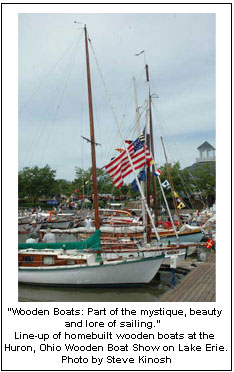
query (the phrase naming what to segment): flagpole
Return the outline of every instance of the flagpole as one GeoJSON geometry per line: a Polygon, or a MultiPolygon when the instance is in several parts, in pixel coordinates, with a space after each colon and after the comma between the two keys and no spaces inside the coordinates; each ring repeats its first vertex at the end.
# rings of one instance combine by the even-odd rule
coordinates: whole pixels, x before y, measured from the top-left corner
{"type": "MultiPolygon", "coordinates": [[[[133,77],[134,89],[135,104],[136,108],[136,122],[137,126],[138,136],[141,134],[140,127],[140,119],[138,103],[137,90],[136,84],[136,80],[135,76],[133,77]]],[[[145,201],[141,200],[142,210],[143,225],[145,226],[146,224],[146,216],[144,202],[145,201]]],[[[143,193],[145,194],[145,181],[141,181],[141,185],[143,193]]],[[[145,233],[144,235],[144,240],[145,238],[145,233]]]]}
{"type": "Polygon", "coordinates": [[[176,228],[174,224],[174,222],[170,212],[170,208],[169,208],[165,194],[161,183],[160,176],[157,176],[160,187],[164,200],[164,202],[165,202],[169,217],[172,224],[172,226],[176,235],[176,236],[179,241],[179,237],[177,233],[176,228]]]}
{"type": "MultiPolygon", "coordinates": [[[[152,120],[151,99],[150,89],[149,74],[148,66],[147,64],[145,65],[146,71],[146,79],[148,87],[148,106],[149,116],[148,114],[149,119],[148,134],[148,140],[147,144],[154,158],[154,150],[153,131],[152,120]]],[[[154,208],[155,222],[157,226],[158,224],[158,205],[156,187],[156,182],[154,176],[155,170],[155,166],[153,163],[152,168],[152,174],[153,192],[154,208]]],[[[149,167],[149,169],[147,168],[148,174],[147,172],[148,177],[147,186],[147,192],[150,194],[151,172],[149,167]]],[[[150,202],[150,197],[149,195],[148,201],[149,199],[149,204],[150,202]]]]}
{"type": "Polygon", "coordinates": [[[176,202],[174,186],[173,181],[171,176],[170,167],[168,161],[166,152],[163,140],[163,138],[161,135],[161,140],[165,157],[166,161],[167,168],[171,185],[172,190],[172,194],[175,208],[178,218],[179,225],[181,228],[182,224],[179,212],[177,206],[177,202],[176,202]]]}
{"type": "MultiPolygon", "coordinates": [[[[155,164],[152,164],[152,171],[153,187],[154,205],[155,221],[157,227],[158,224],[158,201],[157,197],[156,184],[154,175],[155,171],[155,164]]],[[[149,96],[149,100],[150,106],[149,104],[150,109],[149,110],[150,128],[151,147],[151,152],[154,159],[154,146],[153,131],[152,118],[152,114],[151,95],[149,96]]]]}
{"type": "Polygon", "coordinates": [[[135,76],[133,77],[134,89],[135,104],[136,108],[136,122],[137,126],[138,136],[141,134],[140,129],[140,117],[139,113],[138,100],[137,95],[136,80],[135,76]]]}

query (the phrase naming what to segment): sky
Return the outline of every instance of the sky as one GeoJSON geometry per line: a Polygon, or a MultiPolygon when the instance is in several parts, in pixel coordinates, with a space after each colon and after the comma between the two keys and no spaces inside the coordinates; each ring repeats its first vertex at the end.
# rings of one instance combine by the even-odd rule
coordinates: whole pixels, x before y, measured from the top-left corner
{"type": "Polygon", "coordinates": [[[155,146],[155,160],[158,166],[165,163],[160,137],[163,137],[169,162],[179,161],[182,169],[195,163],[199,154],[197,148],[206,141],[216,148],[216,16],[212,13],[139,13],[90,14],[86,13],[57,14],[53,13],[19,13],[18,20],[18,90],[19,113],[18,122],[19,168],[50,165],[56,172],[56,177],[71,180],[75,179],[75,167],[87,168],[91,166],[90,144],[85,141],[82,136],[90,138],[83,25],[86,24],[92,47],[89,48],[91,72],[95,133],[95,140],[102,146],[96,146],[97,166],[102,167],[118,154],[115,148],[123,148],[116,121],[121,128],[123,138],[133,140],[137,138],[133,76],[136,78],[136,88],[141,117],[141,131],[144,127],[147,119],[145,107],[147,94],[147,87],[145,77],[145,62],[149,65],[150,90],[153,95],[152,106],[153,129],[155,146]],[[109,103],[103,82],[107,88],[115,116],[109,103]],[[142,50],[146,52],[136,57],[142,50]]]}

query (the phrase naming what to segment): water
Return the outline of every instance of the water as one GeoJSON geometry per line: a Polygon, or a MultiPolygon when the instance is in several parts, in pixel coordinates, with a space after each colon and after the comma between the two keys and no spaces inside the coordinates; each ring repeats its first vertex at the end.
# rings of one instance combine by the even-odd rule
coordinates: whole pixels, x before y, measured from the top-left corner
{"type": "Polygon", "coordinates": [[[163,274],[153,279],[150,284],[139,286],[122,287],[96,288],[63,287],[56,287],[36,286],[24,284],[19,284],[18,291],[18,301],[21,302],[154,302],[158,301],[161,294],[162,294],[170,288],[170,272],[165,275],[164,271],[163,274]]]}

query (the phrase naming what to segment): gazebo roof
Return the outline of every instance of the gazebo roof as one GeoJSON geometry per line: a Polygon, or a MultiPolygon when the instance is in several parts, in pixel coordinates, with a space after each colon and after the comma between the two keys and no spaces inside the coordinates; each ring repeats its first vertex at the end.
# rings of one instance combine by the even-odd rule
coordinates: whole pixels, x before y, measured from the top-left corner
{"type": "Polygon", "coordinates": [[[196,149],[200,150],[215,150],[215,148],[206,141],[196,149]]]}

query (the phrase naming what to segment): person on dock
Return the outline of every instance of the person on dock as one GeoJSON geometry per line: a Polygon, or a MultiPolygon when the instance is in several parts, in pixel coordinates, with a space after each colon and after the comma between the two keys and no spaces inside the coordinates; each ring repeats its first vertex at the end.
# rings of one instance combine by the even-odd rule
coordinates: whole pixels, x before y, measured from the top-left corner
{"type": "Polygon", "coordinates": [[[36,234],[34,233],[30,233],[29,237],[26,241],[26,243],[38,243],[38,238],[36,234]]]}
{"type": "Polygon", "coordinates": [[[91,220],[90,216],[86,216],[88,217],[85,219],[85,224],[86,228],[90,228],[92,224],[92,220],[91,220]]]}
{"type": "Polygon", "coordinates": [[[42,241],[42,242],[47,243],[56,243],[56,241],[55,234],[51,232],[51,229],[49,228],[47,228],[46,233],[43,238],[42,241]]]}
{"type": "Polygon", "coordinates": [[[76,218],[73,222],[73,228],[76,228],[80,226],[80,218],[76,218]]]}
{"type": "Polygon", "coordinates": [[[32,234],[32,233],[36,234],[36,237],[39,238],[40,238],[40,224],[37,224],[37,223],[34,219],[27,227],[23,227],[25,231],[26,230],[28,233],[32,234]]]}

